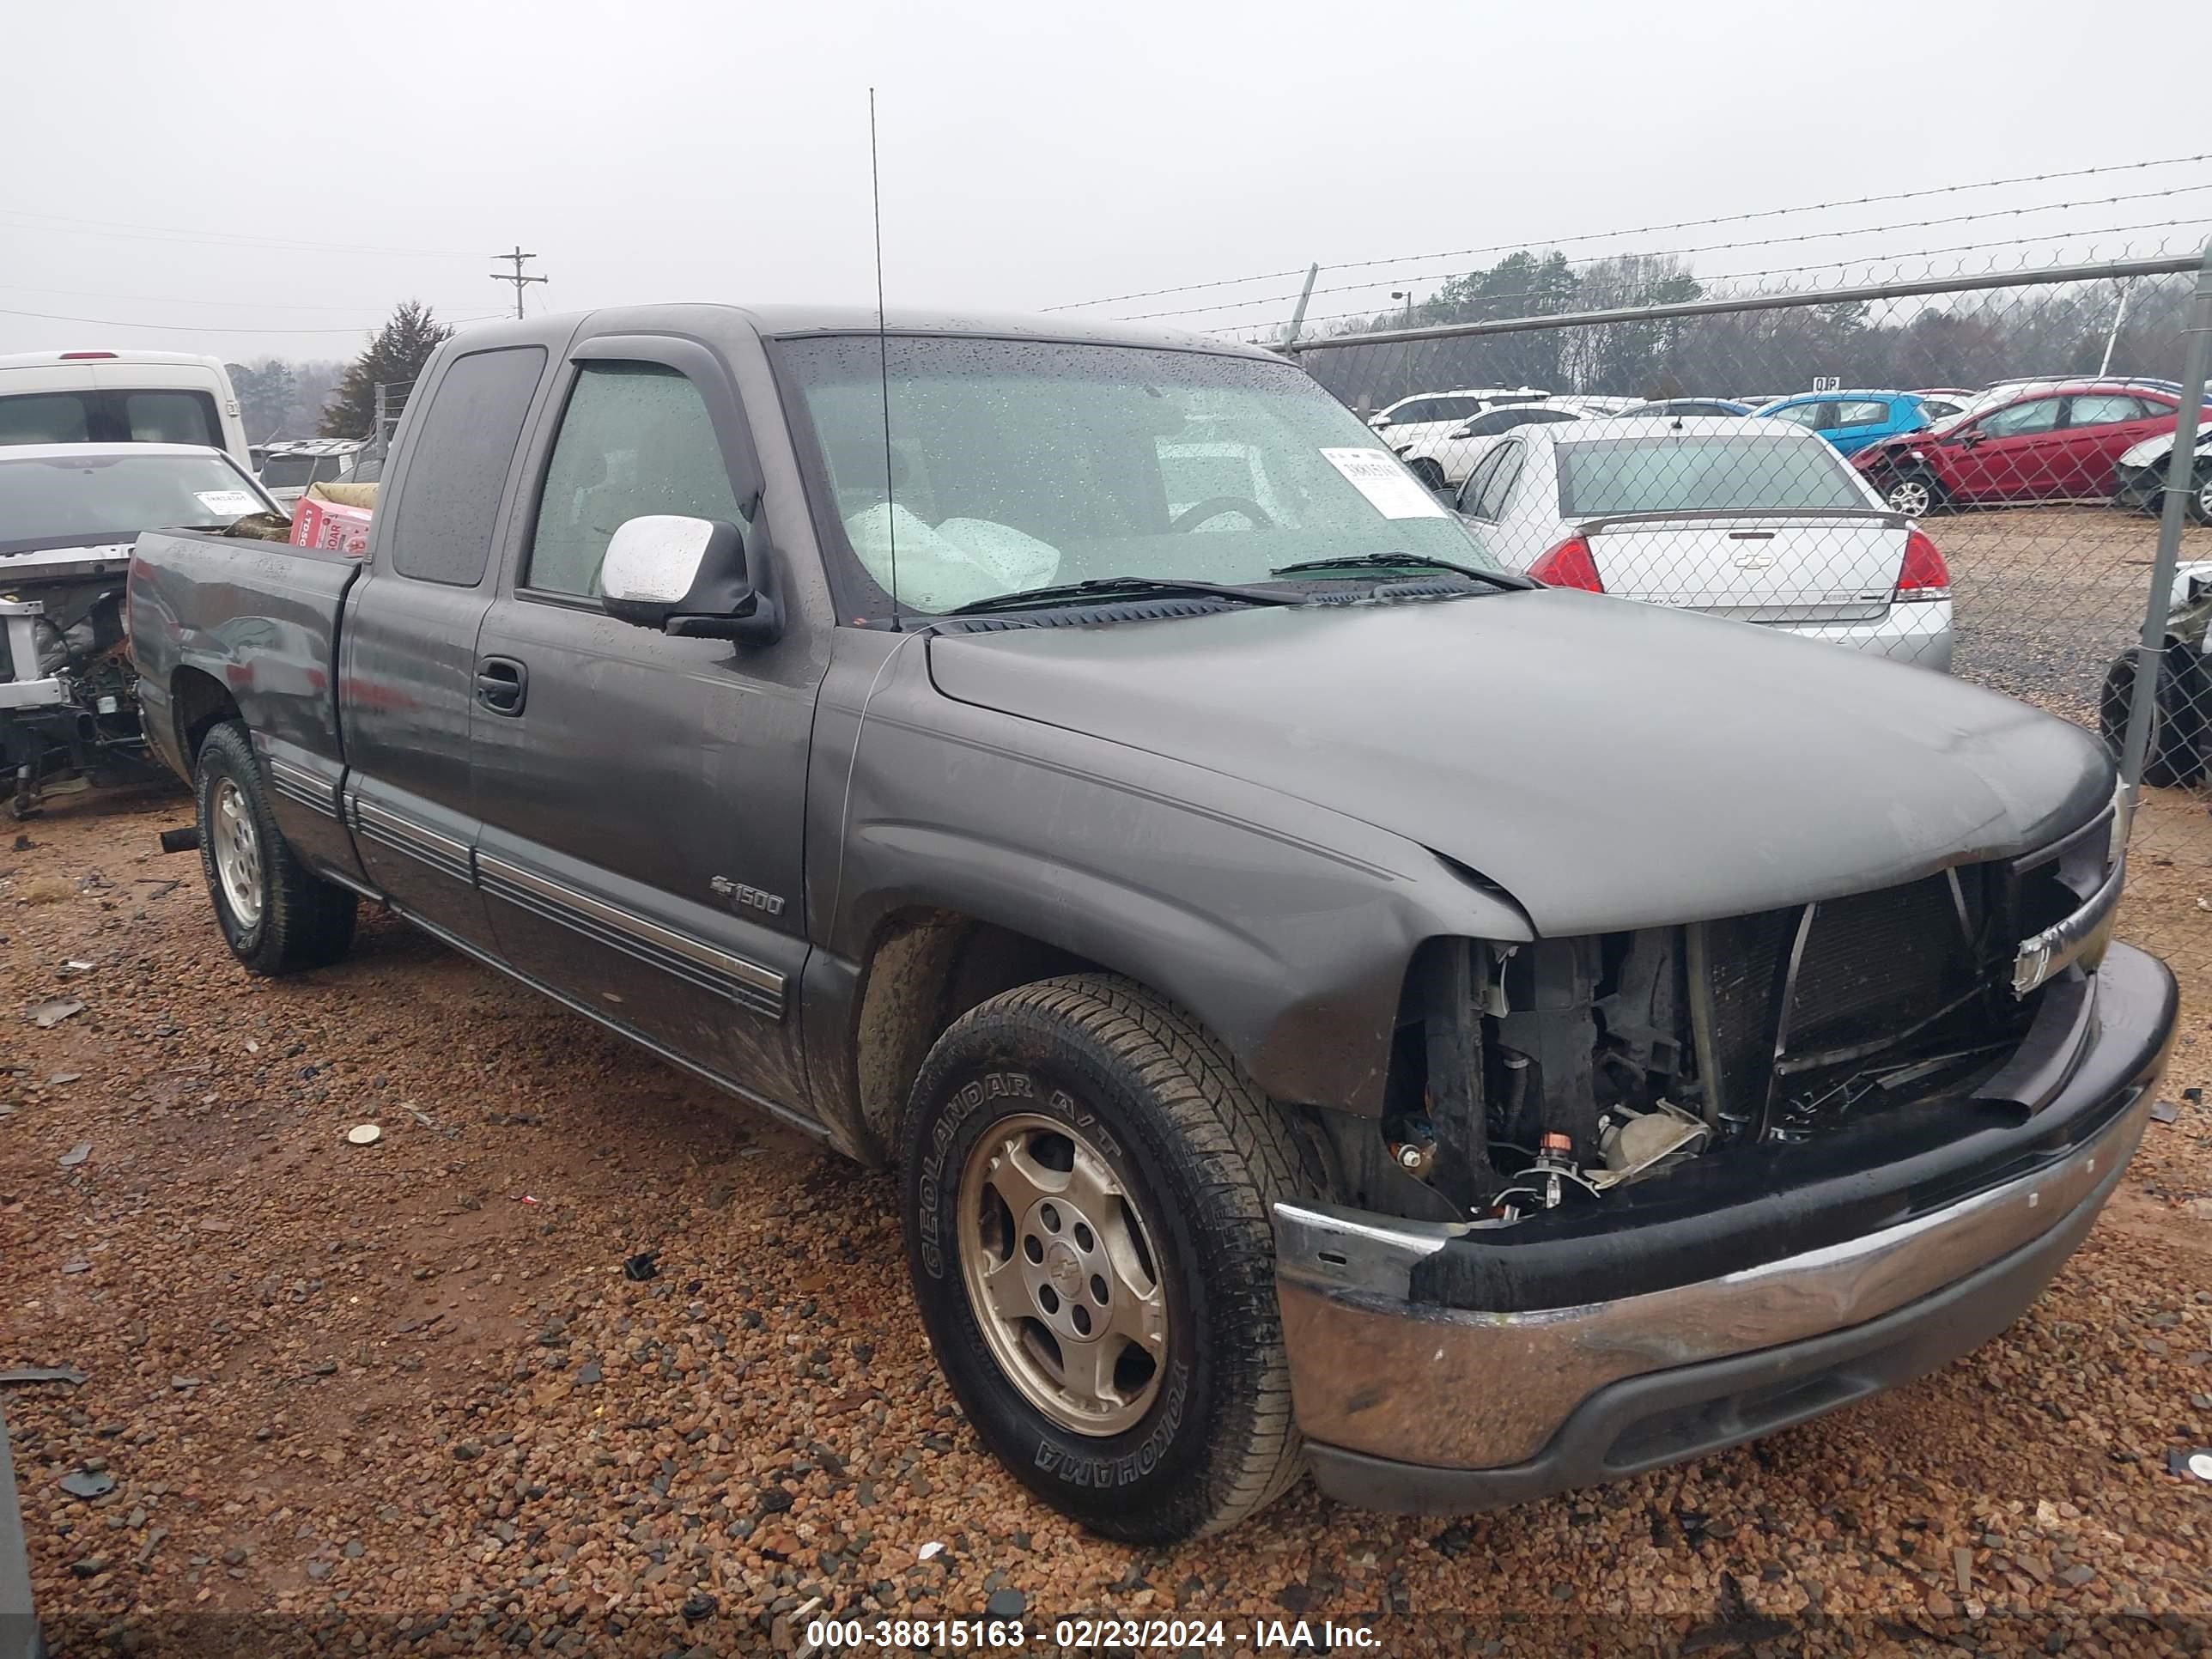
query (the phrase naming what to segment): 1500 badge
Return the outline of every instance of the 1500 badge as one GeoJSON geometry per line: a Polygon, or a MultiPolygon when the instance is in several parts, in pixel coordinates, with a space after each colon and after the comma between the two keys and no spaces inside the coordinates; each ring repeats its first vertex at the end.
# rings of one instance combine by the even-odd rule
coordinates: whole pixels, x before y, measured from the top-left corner
{"type": "Polygon", "coordinates": [[[738,905],[756,909],[771,916],[781,916],[786,907],[785,897],[717,875],[710,878],[709,885],[712,890],[738,905]]]}

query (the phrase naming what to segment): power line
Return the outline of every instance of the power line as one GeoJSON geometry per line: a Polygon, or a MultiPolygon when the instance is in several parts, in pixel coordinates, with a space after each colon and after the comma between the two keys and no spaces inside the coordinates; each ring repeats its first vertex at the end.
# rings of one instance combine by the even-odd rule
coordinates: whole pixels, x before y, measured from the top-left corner
{"type": "Polygon", "coordinates": [[[49,288],[22,284],[0,283],[0,290],[53,295],[101,300],[114,299],[133,301],[259,311],[289,309],[349,313],[359,310],[357,306],[319,305],[294,302],[222,301],[115,293],[111,291],[49,288]]]}
{"type": "MultiPolygon", "coordinates": [[[[172,332],[251,335],[255,336],[342,334],[372,335],[380,325],[360,325],[350,327],[291,327],[255,328],[204,325],[197,323],[149,323],[0,308],[0,316],[60,321],[93,326],[151,330],[172,332]]],[[[505,313],[488,313],[456,319],[453,327],[499,316],[505,313]]]]}
{"type": "Polygon", "coordinates": [[[182,228],[146,226],[70,218],[16,208],[0,208],[0,216],[46,221],[52,224],[94,234],[167,240],[225,247],[252,246],[412,257],[470,258],[477,257],[453,250],[331,243],[270,236],[254,233],[217,235],[182,228]]]}
{"type": "MultiPolygon", "coordinates": [[[[1524,238],[1517,242],[1329,264],[1323,268],[1343,270],[1516,251],[1522,248],[1622,237],[1755,221],[1787,216],[2033,183],[2046,182],[2212,161],[2212,153],[2196,155],[1898,191],[1833,201],[1574,235],[1524,238]]],[[[1246,283],[1290,277],[1302,274],[1295,269],[1147,290],[1044,307],[1048,313],[1210,289],[1246,283]]]]}

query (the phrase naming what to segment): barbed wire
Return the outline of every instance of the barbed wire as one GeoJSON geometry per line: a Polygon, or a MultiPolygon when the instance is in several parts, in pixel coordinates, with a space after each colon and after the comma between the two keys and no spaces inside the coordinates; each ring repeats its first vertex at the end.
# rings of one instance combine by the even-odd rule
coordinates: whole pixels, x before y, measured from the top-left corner
{"type": "MultiPolygon", "coordinates": [[[[1703,252],[1729,252],[1856,235],[1865,235],[2087,207],[2102,207],[2212,191],[2212,179],[2203,183],[2158,191],[2030,208],[1994,210],[1885,226],[1862,226],[1796,235],[1647,251],[1629,251],[1562,261],[1567,270],[1592,266],[1623,258],[1650,259],[1680,258],[1703,252]]],[[[1485,274],[1480,270],[1454,270],[1395,276],[1313,289],[1311,296],[1381,289],[1394,283],[1441,283],[1485,274]]],[[[1115,316],[1117,321],[1147,320],[1293,301],[1300,296],[1293,292],[1153,313],[1115,316]]],[[[2039,230],[1995,242],[1962,245],[1966,247],[2005,246],[2028,240],[2055,240],[2107,232],[2081,233],[2058,230],[2039,230]]],[[[1864,263],[1856,259],[1793,268],[1805,270],[1864,263]]],[[[2177,228],[2193,221],[2166,222],[2177,228]]]]}
{"type": "MultiPolygon", "coordinates": [[[[1326,270],[1354,270],[1511,252],[1535,246],[1546,246],[1769,219],[1776,217],[2027,184],[2050,182],[2212,161],[2212,152],[1924,188],[1814,204],[1571,235],[1536,237],[1495,245],[1355,261],[1323,263],[1326,270]]],[[[1044,307],[1047,312],[1071,310],[1301,276],[1302,270],[1293,269],[1145,290],[1044,307]]]]}
{"type": "MultiPolygon", "coordinates": [[[[1905,253],[1710,275],[1691,272],[1681,273],[1699,283],[1699,298],[1784,297],[1796,290],[1779,290],[1770,295],[1755,289],[1749,294],[1718,292],[1717,285],[1766,277],[1832,270],[1843,276],[1862,269],[1869,274],[1860,280],[1873,282],[1877,268],[1887,269],[1887,280],[1903,280],[1904,266],[1936,256],[2018,246],[2020,238],[1948,246],[1905,253]]],[[[2089,246],[2091,238],[2193,228],[2190,222],[2161,221],[2039,236],[2035,239],[2089,246]]],[[[1468,296],[1468,302],[1487,306],[1503,301],[1538,300],[1556,296],[1557,289],[1530,289],[1468,296]]],[[[1371,318],[1386,314],[1386,307],[1370,306],[1337,313],[1310,315],[1302,320],[1308,326],[1332,321],[1371,318]]],[[[1213,334],[1281,328],[1285,325],[1245,322],[1212,325],[1195,331],[1213,334]]],[[[2041,265],[2024,260],[2018,269],[2021,275],[2065,262],[2055,250],[2041,265]]]]}

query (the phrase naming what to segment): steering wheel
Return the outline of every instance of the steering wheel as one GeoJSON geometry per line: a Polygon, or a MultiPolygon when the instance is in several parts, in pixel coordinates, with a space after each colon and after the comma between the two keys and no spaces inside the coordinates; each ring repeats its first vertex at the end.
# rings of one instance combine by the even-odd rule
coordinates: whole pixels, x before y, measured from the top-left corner
{"type": "Polygon", "coordinates": [[[1220,495],[1205,499],[1186,509],[1172,520],[1170,527],[1171,532],[1189,532],[1203,523],[1228,512],[1234,511],[1243,514],[1261,528],[1274,528],[1273,518],[1255,500],[1232,495],[1220,495]]]}

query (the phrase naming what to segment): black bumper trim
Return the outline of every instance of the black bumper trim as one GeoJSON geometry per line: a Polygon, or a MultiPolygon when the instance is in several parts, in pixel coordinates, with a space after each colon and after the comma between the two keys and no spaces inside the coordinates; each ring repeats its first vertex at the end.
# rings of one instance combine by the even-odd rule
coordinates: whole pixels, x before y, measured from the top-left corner
{"type": "Polygon", "coordinates": [[[1500,1468],[1472,1470],[1419,1466],[1318,1443],[1309,1444],[1316,1483],[1326,1495],[1363,1508],[1404,1513],[1465,1513],[1514,1504],[1701,1457],[1801,1423],[1925,1375],[1984,1344],[2006,1329],[2032,1304],[2089,1231],[2124,1170],[2123,1163],[2063,1221],[2023,1247],[1925,1297],[1862,1325],[1765,1350],[1636,1376],[1601,1389],[1579,1406],[1542,1452],[1526,1462],[1500,1468]]]}

